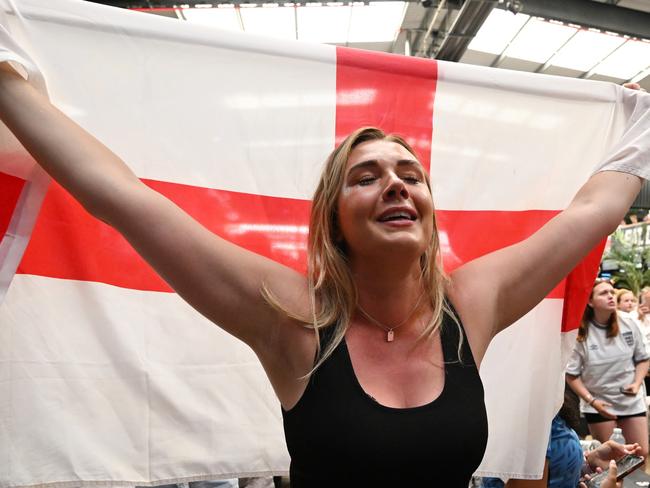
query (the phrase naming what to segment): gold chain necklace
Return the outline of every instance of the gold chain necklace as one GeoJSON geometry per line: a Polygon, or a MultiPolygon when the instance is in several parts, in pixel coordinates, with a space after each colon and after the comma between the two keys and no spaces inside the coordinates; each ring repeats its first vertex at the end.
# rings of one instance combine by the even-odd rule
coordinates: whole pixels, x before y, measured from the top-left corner
{"type": "Polygon", "coordinates": [[[417,301],[404,320],[398,324],[394,326],[390,327],[383,324],[377,320],[368,313],[357,303],[357,307],[359,310],[370,322],[384,330],[386,333],[386,342],[394,342],[394,330],[395,330],[405,324],[411,317],[418,307],[421,302],[424,292],[424,290],[420,295],[417,301]]]}

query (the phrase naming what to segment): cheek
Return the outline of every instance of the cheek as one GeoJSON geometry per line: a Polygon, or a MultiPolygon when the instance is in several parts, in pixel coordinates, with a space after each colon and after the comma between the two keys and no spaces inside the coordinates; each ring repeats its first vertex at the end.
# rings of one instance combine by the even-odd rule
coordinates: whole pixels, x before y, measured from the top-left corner
{"type": "Polygon", "coordinates": [[[359,198],[355,198],[355,196],[347,194],[348,195],[343,195],[339,198],[337,207],[338,213],[338,226],[341,238],[347,241],[359,226],[360,219],[365,215],[363,209],[364,207],[359,198]]]}

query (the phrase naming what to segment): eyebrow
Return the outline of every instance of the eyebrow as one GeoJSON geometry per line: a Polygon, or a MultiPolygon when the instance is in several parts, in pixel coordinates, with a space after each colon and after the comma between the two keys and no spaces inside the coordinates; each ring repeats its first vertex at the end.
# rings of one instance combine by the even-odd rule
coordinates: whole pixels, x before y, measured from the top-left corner
{"type": "MultiPolygon", "coordinates": [[[[360,162],[356,164],[349,169],[348,174],[349,174],[358,169],[373,166],[378,166],[378,160],[368,160],[366,161],[360,162]]],[[[397,166],[416,166],[421,167],[421,164],[417,160],[411,159],[401,159],[397,161],[397,166]]]]}

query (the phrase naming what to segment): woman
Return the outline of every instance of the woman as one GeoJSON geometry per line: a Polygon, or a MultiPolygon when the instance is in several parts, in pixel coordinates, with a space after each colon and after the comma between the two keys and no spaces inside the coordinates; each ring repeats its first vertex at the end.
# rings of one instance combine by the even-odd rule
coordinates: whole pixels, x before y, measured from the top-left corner
{"type": "Polygon", "coordinates": [[[575,347],[566,371],[568,384],[581,399],[580,408],[587,420],[591,434],[599,441],[604,442],[610,437],[615,427],[620,427],[626,440],[640,444],[643,457],[648,454],[648,433],[644,390],[641,386],[648,371],[649,357],[640,330],[634,322],[617,316],[614,287],[608,280],[597,280],[594,285],[580,326],[575,347]]]}
{"type": "Polygon", "coordinates": [[[433,203],[428,176],[410,146],[400,138],[371,128],[354,131],[329,157],[313,200],[310,225],[308,277],[247,251],[213,235],[169,201],[140,182],[123,161],[61,113],[4,63],[0,76],[0,117],[38,162],[95,216],[115,227],[184,299],[208,318],[249,345],[258,356],[282,406],[294,486],[370,486],[439,486],[465,488],[483,455],[488,431],[478,368],[492,337],[532,309],[603,237],[615,229],[641,187],[640,177],[608,170],[592,176],[576,196],[570,206],[529,239],[466,264],[447,278],[441,270],[433,203]]]}

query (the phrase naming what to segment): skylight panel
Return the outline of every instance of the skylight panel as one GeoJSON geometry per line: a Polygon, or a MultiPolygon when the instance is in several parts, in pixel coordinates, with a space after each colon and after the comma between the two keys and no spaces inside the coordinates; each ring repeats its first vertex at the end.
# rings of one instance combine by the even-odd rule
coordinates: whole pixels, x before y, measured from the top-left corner
{"type": "Polygon", "coordinates": [[[650,42],[634,40],[629,40],[609,56],[593,70],[596,73],[624,80],[632,78],[650,65],[650,42]]]}
{"type": "Polygon", "coordinates": [[[223,7],[215,8],[191,8],[183,9],[182,13],[186,20],[193,23],[203,25],[229,30],[241,31],[241,26],[236,9],[233,5],[224,5],[223,7]]]}
{"type": "Polygon", "coordinates": [[[624,38],[609,34],[605,34],[591,30],[584,30],[579,32],[563,47],[551,61],[552,65],[571,69],[586,72],[595,66],[599,62],[604,59],[625,41],[624,38]]]}
{"type": "Polygon", "coordinates": [[[467,48],[478,51],[495,54],[501,54],[508,44],[530,17],[524,14],[516,14],[500,9],[494,8],[479,30],[477,34],[467,48]]]}
{"type": "Polygon", "coordinates": [[[577,32],[577,28],[537,18],[532,18],[513,40],[504,53],[506,56],[541,63],[545,62],[565,43],[577,32]]]}
{"type": "Polygon", "coordinates": [[[398,34],[401,25],[403,21],[406,9],[406,3],[399,1],[386,1],[382,2],[371,2],[367,5],[357,3],[352,6],[350,26],[347,42],[380,42],[393,41],[398,34]]]}
{"type": "Polygon", "coordinates": [[[240,12],[245,32],[277,38],[288,39],[296,39],[295,7],[281,7],[276,4],[266,4],[260,7],[245,8],[243,3],[240,12]]]}
{"type": "Polygon", "coordinates": [[[337,5],[307,4],[298,8],[297,15],[297,28],[299,40],[325,43],[343,43],[347,42],[350,23],[351,11],[351,7],[347,5],[337,5]]]}

